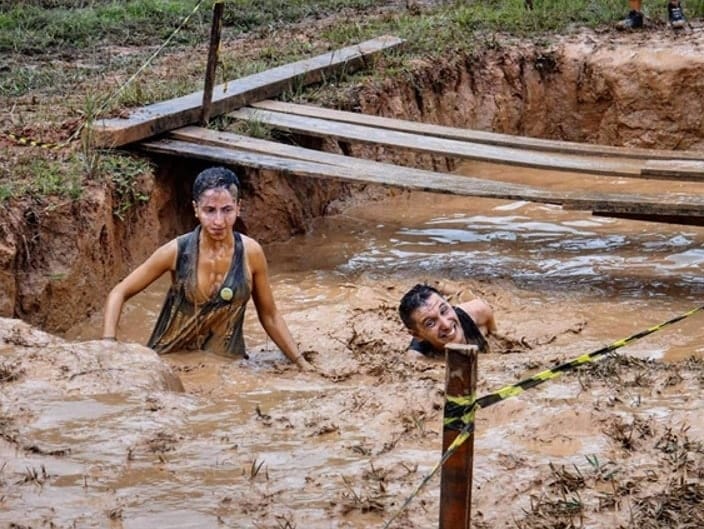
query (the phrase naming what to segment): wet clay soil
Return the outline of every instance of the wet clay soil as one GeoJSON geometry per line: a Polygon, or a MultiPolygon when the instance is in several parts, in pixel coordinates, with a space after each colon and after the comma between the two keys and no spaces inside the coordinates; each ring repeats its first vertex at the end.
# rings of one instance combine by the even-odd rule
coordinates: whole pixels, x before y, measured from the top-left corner
{"type": "MultiPolygon", "coordinates": [[[[492,351],[479,359],[479,394],[487,392],[631,334],[701,304],[704,229],[601,218],[542,205],[408,193],[316,221],[306,235],[267,247],[276,299],[303,351],[333,378],[298,374],[268,342],[250,309],[246,329],[251,359],[231,360],[203,353],[179,353],[160,358],[137,344],[95,342],[100,315],[68,331],[67,342],[24,328],[7,331],[0,361],[0,522],[16,527],[310,527],[381,527],[439,458],[444,376],[443,362],[412,362],[403,353],[408,339],[395,313],[401,293],[420,280],[436,284],[455,301],[481,295],[495,307],[500,333],[491,338],[492,351]],[[27,371],[31,354],[55,357],[53,375],[27,371]],[[169,391],[169,368],[182,380],[186,392],[169,391]],[[99,365],[85,368],[85,357],[97,355],[99,365]],[[75,361],[55,353],[57,349],[72,351],[75,361]],[[163,376],[148,380],[156,368],[163,376]]],[[[478,413],[475,447],[473,526],[479,528],[520,527],[678,527],[702,522],[704,430],[700,419],[704,376],[703,315],[698,314],[620,350],[621,354],[478,413]]],[[[167,284],[160,282],[128,303],[121,325],[122,341],[144,343],[151,329],[167,284]]],[[[438,522],[438,478],[433,479],[397,520],[395,527],[432,527],[438,522]]],[[[470,174],[497,169],[473,165],[463,169],[470,174]]]]}
{"type": "MultiPolygon", "coordinates": [[[[99,342],[100,313],[55,337],[13,320],[0,319],[0,527],[153,528],[227,527],[309,529],[381,527],[439,458],[444,376],[443,362],[413,362],[402,353],[409,340],[395,313],[400,295],[417,281],[434,283],[454,301],[482,296],[494,307],[500,329],[490,352],[479,359],[479,394],[483,394],[668,319],[703,303],[704,228],[616,220],[539,205],[412,193],[344,210],[337,215],[313,221],[304,235],[266,245],[276,300],[303,351],[331,376],[299,375],[269,343],[250,309],[245,330],[251,358],[232,360],[203,353],[179,353],[160,358],[144,347],[167,287],[162,280],[126,305],[118,343],[99,342]]],[[[475,446],[473,513],[474,528],[704,527],[702,394],[704,314],[700,313],[622,349],[619,354],[478,413],[475,446]]],[[[537,68],[560,54],[533,48],[534,60],[525,60],[521,46],[490,67],[443,66],[428,82],[451,79],[441,93],[408,85],[385,86],[377,98],[365,88],[354,105],[364,111],[478,129],[600,143],[665,148],[701,148],[701,33],[697,25],[686,51],[672,55],[674,38],[646,33],[599,39],[590,34],[566,51],[557,71],[537,68]]],[[[62,309],[37,320],[55,328],[82,318],[95,290],[102,292],[171,230],[154,203],[172,207],[173,195],[150,188],[153,215],[111,232],[109,198],[101,188],[90,208],[68,208],[63,217],[42,217],[47,229],[23,240],[44,244],[65,237],[60,271],[85,257],[74,276],[32,263],[36,272],[2,308],[7,314],[16,296],[29,317],[40,312],[39,303],[62,299],[62,309]],[[62,221],[81,214],[87,219],[77,228],[62,221]],[[89,235],[76,245],[78,230],[89,235]]],[[[311,191],[292,178],[276,215],[252,192],[250,224],[266,242],[308,221],[311,191]]],[[[598,187],[582,176],[466,164],[463,173],[561,189],[598,187]]],[[[433,527],[438,521],[438,478],[433,479],[398,518],[394,527],[433,527]]],[[[16,284],[8,263],[21,263],[22,237],[4,247],[3,286],[16,284]]],[[[642,192],[701,192],[702,188],[654,182],[638,184],[642,192]]],[[[632,180],[599,178],[603,191],[636,190],[632,180]]],[[[280,192],[280,181],[268,174],[261,187],[280,192]]],[[[427,167],[443,165],[419,156],[404,161],[427,167]]],[[[21,214],[14,226],[32,224],[21,214]]],[[[321,190],[320,211],[329,198],[321,190]]]]}

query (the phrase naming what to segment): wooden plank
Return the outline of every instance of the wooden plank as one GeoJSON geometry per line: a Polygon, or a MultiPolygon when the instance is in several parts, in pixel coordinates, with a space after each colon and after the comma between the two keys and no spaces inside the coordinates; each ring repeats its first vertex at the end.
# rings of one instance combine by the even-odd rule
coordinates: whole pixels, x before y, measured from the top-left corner
{"type": "Polygon", "coordinates": [[[348,167],[269,155],[210,145],[197,145],[192,143],[168,139],[140,144],[142,149],[148,152],[201,159],[213,162],[280,171],[287,174],[318,178],[333,178],[352,183],[370,183],[400,187],[405,189],[459,195],[512,200],[525,200],[543,203],[561,204],[572,209],[595,210],[629,214],[700,217],[704,221],[704,196],[641,195],[564,192],[545,190],[514,184],[503,184],[469,177],[433,172],[433,178],[400,168],[398,172],[375,171],[365,167],[348,167]]]}
{"type": "Polygon", "coordinates": [[[676,216],[662,215],[632,214],[606,211],[594,210],[591,213],[596,216],[601,216],[613,218],[620,218],[624,219],[675,224],[697,226],[704,226],[704,216],[676,216]]]}
{"type": "Polygon", "coordinates": [[[487,145],[409,133],[281,113],[247,107],[228,114],[233,117],[244,120],[254,120],[279,129],[319,137],[331,137],[339,140],[381,145],[444,156],[536,168],[628,177],[639,177],[643,162],[638,160],[623,159],[612,161],[595,157],[577,156],[487,145]]]}
{"type": "MultiPolygon", "coordinates": [[[[391,36],[384,36],[309,59],[288,64],[219,85],[213,89],[211,116],[222,114],[255,101],[275,96],[291,88],[323,81],[327,77],[342,71],[352,72],[365,65],[370,58],[382,52],[399,46],[404,40],[391,36]]],[[[127,118],[120,118],[96,120],[92,128],[94,145],[98,147],[115,147],[138,141],[177,128],[198,122],[200,118],[203,90],[182,97],[153,104],[136,110],[127,118]]]]}
{"type": "MultiPolygon", "coordinates": [[[[355,170],[364,170],[366,174],[381,177],[392,176],[399,181],[413,177],[419,180],[436,178],[448,174],[385,163],[321,151],[244,136],[229,132],[216,131],[192,126],[175,130],[170,133],[170,138],[187,142],[231,148],[292,159],[344,167],[355,170]]],[[[492,190],[499,196],[504,196],[509,192],[526,196],[533,196],[537,199],[547,196],[541,191],[524,185],[498,182],[490,180],[457,175],[474,183],[485,192],[492,190]]]]}
{"type": "Polygon", "coordinates": [[[267,100],[250,104],[256,108],[291,114],[399,131],[483,144],[577,155],[629,158],[645,160],[704,160],[704,151],[679,151],[610,146],[534,138],[475,130],[457,128],[343,111],[319,107],[267,100]]]}
{"type": "Polygon", "coordinates": [[[284,173],[316,178],[333,178],[351,183],[390,185],[410,190],[427,191],[435,191],[450,194],[516,200],[531,200],[537,202],[559,204],[563,198],[561,194],[514,184],[503,184],[481,179],[442,173],[431,173],[433,178],[413,172],[400,171],[405,168],[379,163],[379,170],[358,166],[345,166],[260,153],[235,148],[212,145],[200,145],[177,140],[166,139],[141,143],[140,148],[149,152],[201,159],[217,163],[231,164],[254,168],[280,171],[284,173]],[[397,171],[388,171],[388,167],[396,167],[397,171]]]}
{"type": "Polygon", "coordinates": [[[647,195],[600,194],[589,193],[580,197],[575,194],[570,194],[562,203],[562,208],[576,210],[589,210],[596,214],[607,216],[611,214],[624,217],[629,216],[633,218],[649,216],[661,216],[665,222],[672,222],[671,218],[678,217],[691,218],[684,224],[695,223],[700,226],[704,221],[704,197],[696,196],[673,196],[663,195],[662,201],[659,196],[647,195]]]}
{"type": "Polygon", "coordinates": [[[704,161],[684,160],[674,160],[670,161],[654,160],[647,161],[641,170],[641,174],[644,178],[669,179],[687,180],[691,181],[704,182],[704,161]]]}
{"type": "MultiPolygon", "coordinates": [[[[242,135],[236,133],[220,131],[194,126],[188,126],[170,132],[168,138],[199,144],[228,147],[265,154],[332,165],[355,167],[370,164],[380,163],[371,160],[349,157],[344,155],[310,149],[242,135]]],[[[391,164],[385,164],[392,170],[399,167],[391,164]]]]}

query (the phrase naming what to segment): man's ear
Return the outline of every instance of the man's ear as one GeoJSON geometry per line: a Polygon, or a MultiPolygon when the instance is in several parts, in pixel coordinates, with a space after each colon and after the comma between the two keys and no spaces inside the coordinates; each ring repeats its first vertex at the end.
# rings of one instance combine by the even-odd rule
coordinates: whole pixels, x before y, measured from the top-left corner
{"type": "Polygon", "coordinates": [[[415,327],[413,328],[409,328],[408,330],[412,337],[419,339],[421,339],[421,338],[415,328],[415,327]]]}

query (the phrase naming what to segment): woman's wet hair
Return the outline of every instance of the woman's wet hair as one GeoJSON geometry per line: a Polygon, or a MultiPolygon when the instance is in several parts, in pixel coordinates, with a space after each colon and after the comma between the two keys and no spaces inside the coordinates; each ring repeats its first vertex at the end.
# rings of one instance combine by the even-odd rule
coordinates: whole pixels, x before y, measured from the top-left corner
{"type": "Polygon", "coordinates": [[[405,326],[409,329],[414,329],[414,322],[412,318],[413,312],[420,307],[425,304],[427,300],[432,294],[436,294],[442,296],[438,290],[426,284],[416,284],[402,297],[399,307],[399,315],[405,326]]]}
{"type": "Polygon", "coordinates": [[[208,190],[221,188],[230,192],[236,202],[239,198],[239,193],[240,183],[236,174],[230,169],[223,167],[211,167],[200,172],[197,176],[193,184],[192,197],[196,203],[202,194],[208,190]]]}

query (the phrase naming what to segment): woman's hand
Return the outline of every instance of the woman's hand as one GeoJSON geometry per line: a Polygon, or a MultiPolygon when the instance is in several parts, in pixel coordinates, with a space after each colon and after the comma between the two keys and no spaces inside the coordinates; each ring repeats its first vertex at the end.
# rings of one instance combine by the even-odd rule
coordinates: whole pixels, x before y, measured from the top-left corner
{"type": "Polygon", "coordinates": [[[295,362],[298,367],[300,371],[307,372],[318,373],[318,369],[306,360],[303,355],[299,355],[295,360],[295,362]]]}

